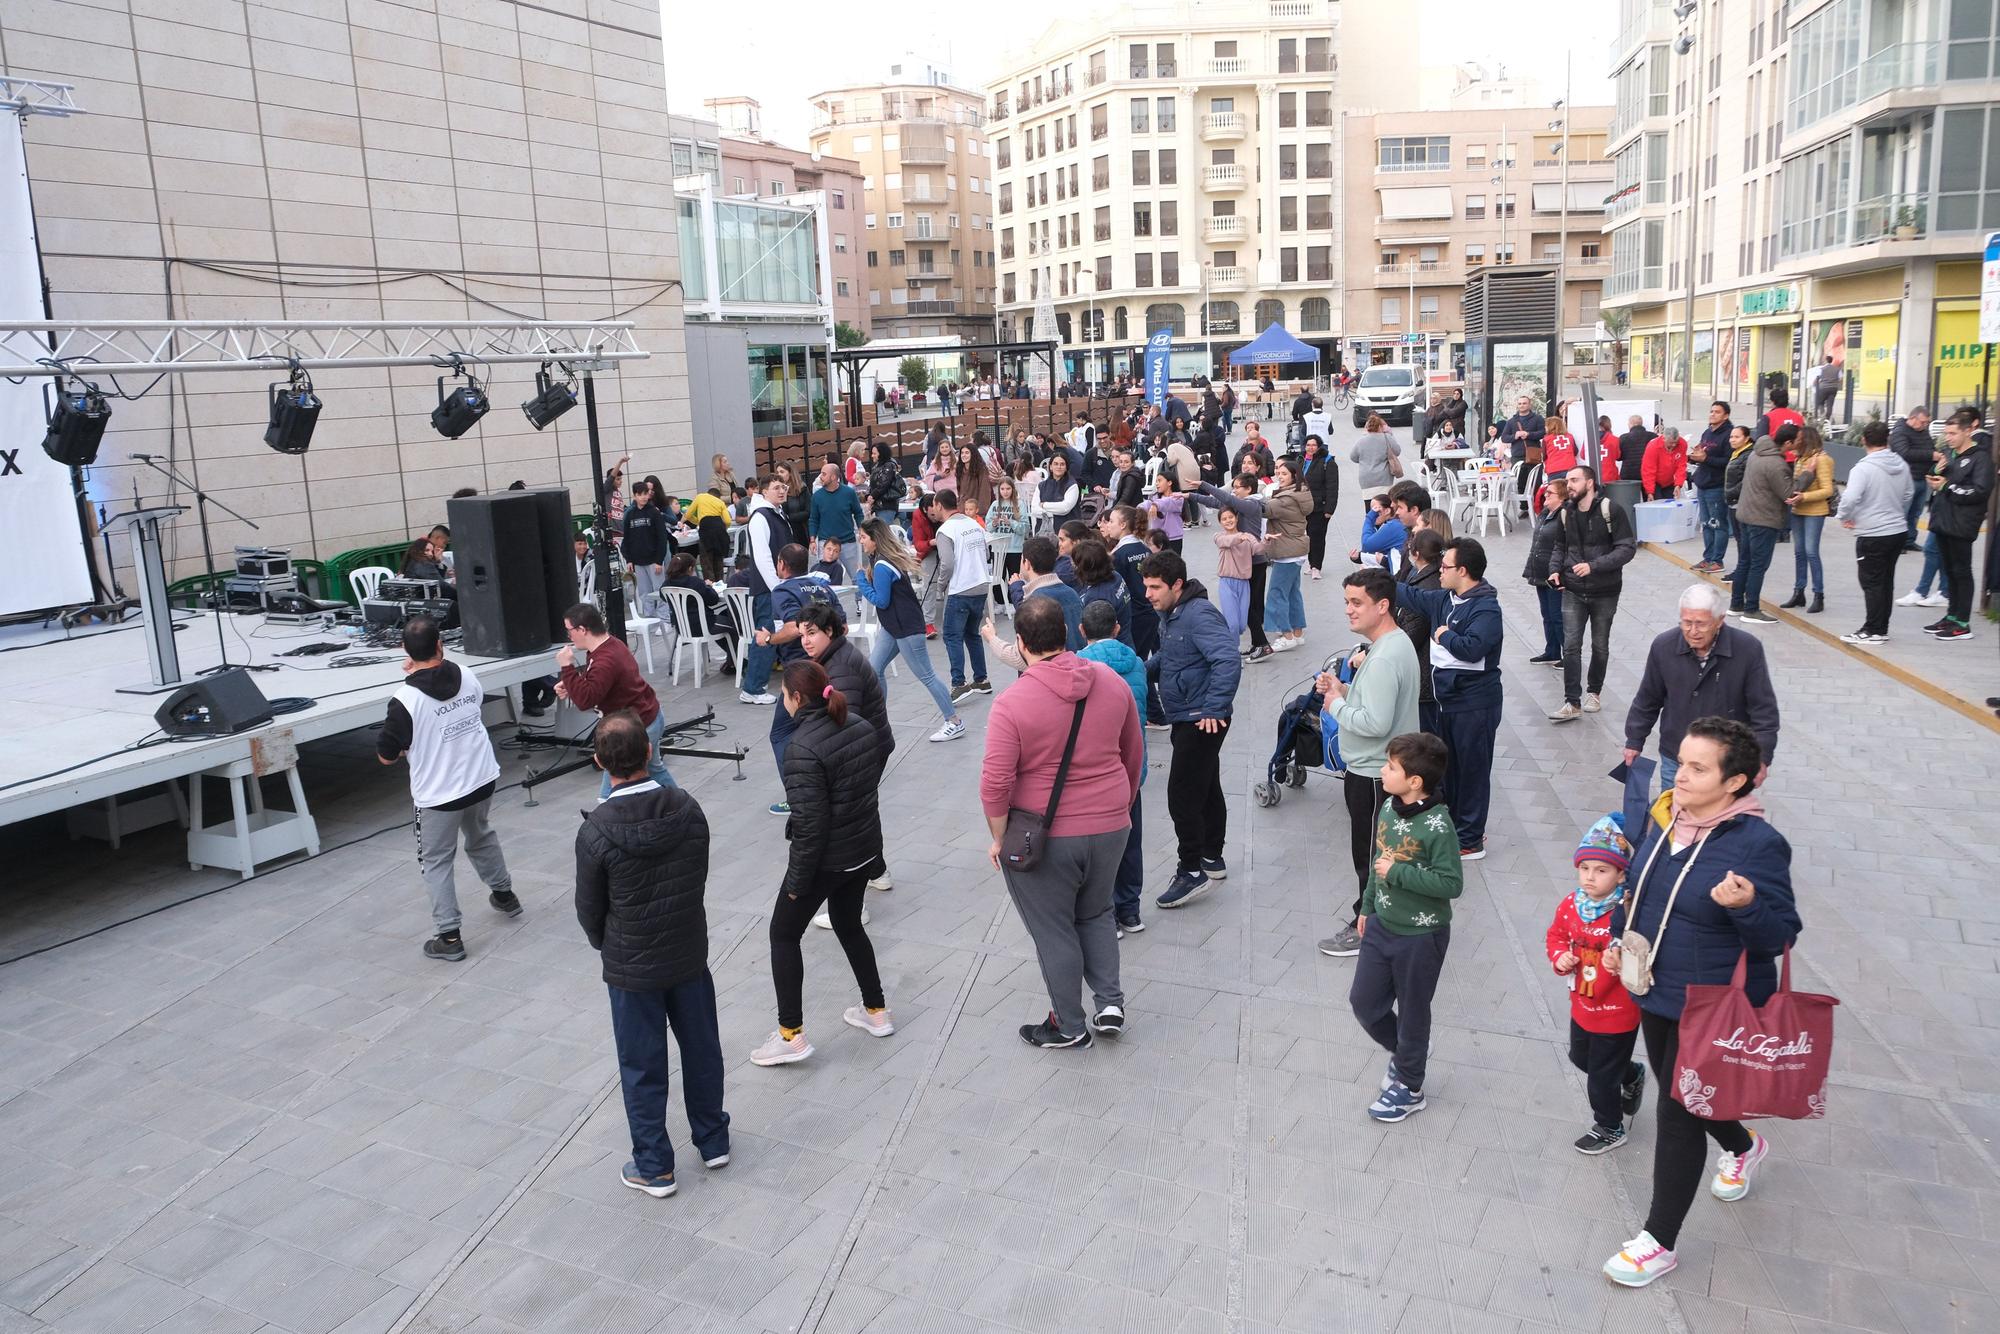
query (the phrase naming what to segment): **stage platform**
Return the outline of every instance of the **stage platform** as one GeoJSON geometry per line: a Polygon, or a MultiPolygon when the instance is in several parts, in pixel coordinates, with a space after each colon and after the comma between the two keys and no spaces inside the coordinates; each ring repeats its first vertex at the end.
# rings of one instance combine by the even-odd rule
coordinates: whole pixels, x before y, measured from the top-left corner
{"type": "MultiPolygon", "coordinates": [[[[358,643],[330,656],[365,655],[387,660],[362,666],[328,667],[325,658],[284,658],[281,654],[300,645],[353,638],[334,630],[269,623],[260,615],[229,615],[222,626],[230,665],[275,664],[278,670],[251,674],[265,698],[310,697],[312,706],[241,734],[187,741],[160,741],[154,717],[166,694],[121,694],[118,688],[147,680],[146,635],[137,616],[119,627],[82,629],[66,638],[60,630],[0,629],[0,826],[250,759],[252,740],[286,730],[300,744],[378,722],[403,674],[401,648],[370,649],[358,643]]],[[[505,659],[480,658],[446,650],[454,660],[471,668],[489,694],[554,671],[555,645],[543,652],[505,659]]],[[[185,679],[220,662],[214,612],[176,612],[176,643],[185,679]]]]}

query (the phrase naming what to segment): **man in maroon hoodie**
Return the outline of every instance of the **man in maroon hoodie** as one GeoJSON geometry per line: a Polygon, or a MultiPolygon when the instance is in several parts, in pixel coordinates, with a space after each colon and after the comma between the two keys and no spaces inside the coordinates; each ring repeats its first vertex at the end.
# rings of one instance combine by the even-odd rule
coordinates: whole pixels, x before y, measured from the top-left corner
{"type": "MultiPolygon", "coordinates": [[[[583,602],[565,611],[565,625],[570,643],[557,654],[559,673],[556,694],[581,710],[595,710],[602,716],[629,709],[638,715],[646,727],[650,748],[646,776],[662,786],[676,786],[660,755],[664,721],[655,692],[645,680],[630,649],[621,640],[611,637],[603,613],[593,604],[583,602]],[[579,650],[586,656],[584,666],[576,665],[579,650]]],[[[599,800],[609,797],[613,780],[607,770],[601,782],[599,800]]]]}
{"type": "Polygon", "coordinates": [[[1025,598],[1015,613],[1015,634],[1026,668],[1015,684],[999,695],[990,711],[979,791],[993,840],[989,853],[1036,947],[1052,1006],[1046,1021],[1021,1027],[1023,1041],[1045,1048],[1090,1046],[1092,1030],[1109,1037],[1122,1033],[1125,1022],[1112,898],[1144,762],[1144,740],[1133,691],[1113,669],[1066,651],[1067,627],[1061,605],[1048,598],[1025,598]],[[1011,867],[1002,853],[1002,838],[1012,809],[1046,817],[1054,793],[1058,798],[1034,869],[1011,867]],[[1087,981],[1095,1002],[1088,1024],[1080,998],[1087,981]],[[1066,749],[1072,751],[1059,793],[1055,787],[1066,749]]]}

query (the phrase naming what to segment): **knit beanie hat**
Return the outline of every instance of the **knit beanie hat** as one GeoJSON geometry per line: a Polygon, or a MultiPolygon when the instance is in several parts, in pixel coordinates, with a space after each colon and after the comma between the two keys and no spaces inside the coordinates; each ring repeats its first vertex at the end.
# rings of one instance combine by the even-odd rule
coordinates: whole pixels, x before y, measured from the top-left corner
{"type": "Polygon", "coordinates": [[[1599,860],[1614,866],[1622,873],[1629,869],[1631,847],[1624,833],[1622,815],[1615,813],[1605,815],[1596,821],[1585,834],[1574,855],[1573,864],[1580,865],[1587,860],[1599,860]]]}

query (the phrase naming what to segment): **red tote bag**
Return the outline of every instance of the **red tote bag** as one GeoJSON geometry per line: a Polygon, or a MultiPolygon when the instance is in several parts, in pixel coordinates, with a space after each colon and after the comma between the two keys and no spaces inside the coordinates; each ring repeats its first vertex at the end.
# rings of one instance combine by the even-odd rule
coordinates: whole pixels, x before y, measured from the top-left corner
{"type": "Polygon", "coordinates": [[[1679,1031],[1674,1094],[1687,1110],[1701,1118],[1719,1120],[1774,1118],[1797,1120],[1820,1119],[1826,1112],[1825,1090],[1833,1041],[1835,997],[1792,990],[1789,947],[1784,953],[1779,985],[1762,1007],[1752,1005],[1746,993],[1747,951],[1740,957],[1728,985],[1688,985],[1679,1031]]]}

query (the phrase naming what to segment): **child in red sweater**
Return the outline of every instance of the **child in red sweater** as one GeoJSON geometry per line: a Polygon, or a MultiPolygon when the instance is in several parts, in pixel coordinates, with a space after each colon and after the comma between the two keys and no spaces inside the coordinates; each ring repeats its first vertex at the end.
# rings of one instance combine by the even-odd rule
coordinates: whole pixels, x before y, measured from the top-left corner
{"type": "Polygon", "coordinates": [[[1622,900],[1631,851],[1618,815],[1605,815],[1592,826],[1573,855],[1579,887],[1560,903],[1546,937],[1546,951],[1556,974],[1567,978],[1571,995],[1570,1060],[1585,1075],[1595,1123],[1574,1145],[1579,1152],[1596,1156],[1626,1142],[1626,1120],[1637,1113],[1644,1091],[1645,1068],[1632,1059],[1641,1013],[1615,973],[1602,967],[1601,955],[1611,944],[1612,909],[1622,900]]]}

